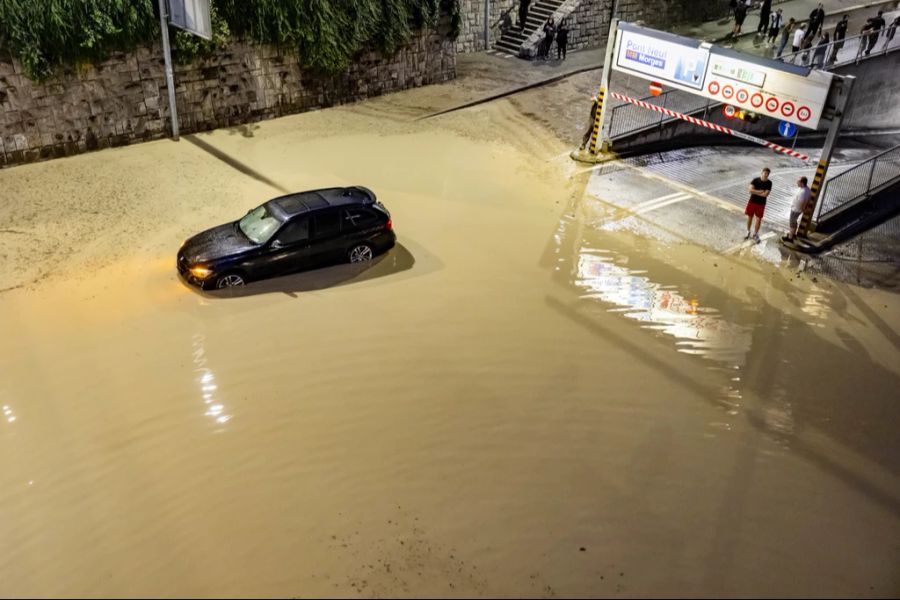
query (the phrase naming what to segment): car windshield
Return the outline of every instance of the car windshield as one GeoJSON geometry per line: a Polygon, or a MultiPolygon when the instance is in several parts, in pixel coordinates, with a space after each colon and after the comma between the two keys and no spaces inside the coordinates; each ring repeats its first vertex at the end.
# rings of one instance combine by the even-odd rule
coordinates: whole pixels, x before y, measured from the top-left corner
{"type": "Polygon", "coordinates": [[[240,220],[239,225],[240,229],[249,239],[255,243],[260,244],[266,243],[274,234],[282,223],[277,218],[268,211],[265,205],[262,205],[250,212],[240,220]]]}

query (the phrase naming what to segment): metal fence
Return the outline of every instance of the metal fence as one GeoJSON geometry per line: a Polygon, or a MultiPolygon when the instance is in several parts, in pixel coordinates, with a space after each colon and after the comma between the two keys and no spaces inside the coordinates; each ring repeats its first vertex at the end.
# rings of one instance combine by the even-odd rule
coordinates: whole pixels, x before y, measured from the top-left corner
{"type": "Polygon", "coordinates": [[[900,179],[900,144],[879,154],[826,181],[818,207],[818,213],[817,220],[828,218],[838,210],[856,201],[867,197],[888,185],[900,179]]]}
{"type": "MultiPolygon", "coordinates": [[[[645,109],[630,103],[623,103],[612,108],[609,117],[609,138],[614,139],[621,136],[627,135],[674,120],[674,118],[661,113],[645,109]]],[[[720,103],[691,93],[678,90],[670,90],[658,96],[650,96],[639,99],[645,102],[686,114],[708,109],[720,103]]]]}
{"type": "Polygon", "coordinates": [[[829,70],[839,66],[859,62],[867,57],[887,54],[900,49],[900,36],[896,36],[896,27],[892,33],[890,26],[880,32],[850,36],[840,40],[821,45],[814,45],[809,48],[786,54],[779,57],[772,57],[782,61],[825,70],[829,70]]]}

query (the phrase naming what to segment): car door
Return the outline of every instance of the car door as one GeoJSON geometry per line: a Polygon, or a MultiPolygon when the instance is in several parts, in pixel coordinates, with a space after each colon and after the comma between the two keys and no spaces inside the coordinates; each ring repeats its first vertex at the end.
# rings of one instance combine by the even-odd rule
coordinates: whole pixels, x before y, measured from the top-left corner
{"type": "Polygon", "coordinates": [[[341,261],[347,248],[341,230],[341,208],[327,208],[315,212],[312,218],[311,239],[311,262],[316,265],[322,265],[341,261]]]}
{"type": "Polygon", "coordinates": [[[276,276],[301,270],[309,265],[310,255],[310,218],[304,215],[293,219],[284,225],[273,238],[268,247],[262,269],[266,277],[276,276]]]}

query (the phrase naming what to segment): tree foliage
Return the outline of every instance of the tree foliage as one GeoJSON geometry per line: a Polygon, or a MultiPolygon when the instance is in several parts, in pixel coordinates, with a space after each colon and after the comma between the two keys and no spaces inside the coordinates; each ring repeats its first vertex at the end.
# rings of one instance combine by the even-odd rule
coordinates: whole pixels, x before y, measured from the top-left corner
{"type": "MultiPolygon", "coordinates": [[[[211,0],[214,40],[205,41],[180,31],[172,37],[176,60],[182,62],[211,53],[232,35],[296,50],[304,67],[332,74],[345,69],[357,53],[368,47],[391,54],[409,40],[414,31],[435,24],[442,10],[450,14],[454,37],[459,32],[459,0],[211,0]]],[[[128,51],[156,41],[159,35],[157,0],[0,0],[0,47],[18,59],[29,76],[38,80],[48,78],[61,65],[102,60],[114,51],[128,51]]]]}

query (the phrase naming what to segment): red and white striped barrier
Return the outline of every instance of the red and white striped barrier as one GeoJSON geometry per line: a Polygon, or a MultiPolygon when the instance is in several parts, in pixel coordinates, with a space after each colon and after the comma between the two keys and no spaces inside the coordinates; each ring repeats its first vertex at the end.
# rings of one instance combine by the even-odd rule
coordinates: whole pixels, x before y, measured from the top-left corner
{"type": "Polygon", "coordinates": [[[753,136],[713,123],[658,106],[612,91],[611,94],[614,98],[631,103],[644,108],[665,114],[671,117],[676,118],[722,133],[730,135],[761,145],[765,146],[775,151],[803,160],[808,160],[809,156],[758,137],[753,136]]]}

